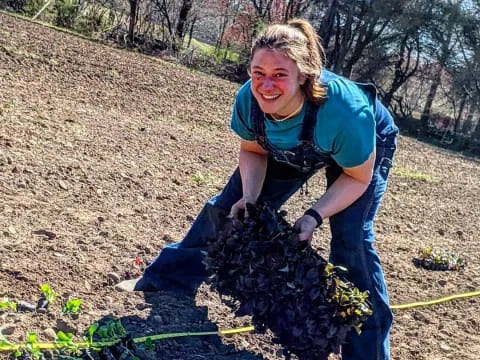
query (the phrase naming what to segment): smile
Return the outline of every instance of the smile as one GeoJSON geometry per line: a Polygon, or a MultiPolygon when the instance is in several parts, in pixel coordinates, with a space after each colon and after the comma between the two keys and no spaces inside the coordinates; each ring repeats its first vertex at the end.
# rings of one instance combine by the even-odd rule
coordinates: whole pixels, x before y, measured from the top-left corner
{"type": "Polygon", "coordinates": [[[281,96],[279,95],[270,95],[270,96],[262,94],[261,96],[263,96],[261,97],[267,100],[275,100],[281,96]]]}

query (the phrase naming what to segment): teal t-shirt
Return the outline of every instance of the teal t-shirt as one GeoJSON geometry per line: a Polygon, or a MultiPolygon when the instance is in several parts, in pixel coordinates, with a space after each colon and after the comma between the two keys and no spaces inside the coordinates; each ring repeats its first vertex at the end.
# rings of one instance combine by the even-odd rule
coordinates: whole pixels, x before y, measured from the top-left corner
{"type": "MultiPolygon", "coordinates": [[[[375,131],[374,100],[354,83],[344,78],[338,78],[327,83],[327,99],[319,109],[317,115],[317,119],[314,131],[314,143],[319,150],[330,155],[339,166],[347,168],[360,165],[368,159],[375,146],[375,131]]],[[[265,129],[268,140],[275,146],[284,150],[292,148],[298,145],[306,109],[306,105],[296,117],[283,121],[275,121],[265,117],[265,129]]],[[[249,80],[238,90],[233,109],[231,123],[232,130],[243,139],[249,141],[255,140],[254,126],[251,117],[251,81],[249,80]]]]}

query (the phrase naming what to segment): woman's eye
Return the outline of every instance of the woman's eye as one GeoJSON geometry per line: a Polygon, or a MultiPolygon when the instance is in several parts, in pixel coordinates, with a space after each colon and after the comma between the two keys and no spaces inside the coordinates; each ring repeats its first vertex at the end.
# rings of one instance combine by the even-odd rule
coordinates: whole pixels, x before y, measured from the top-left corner
{"type": "Polygon", "coordinates": [[[281,73],[280,73],[278,74],[276,74],[275,77],[284,77],[288,75],[281,73]]]}
{"type": "Polygon", "coordinates": [[[257,71],[253,73],[255,74],[254,75],[258,77],[261,76],[263,76],[263,73],[257,71]]]}

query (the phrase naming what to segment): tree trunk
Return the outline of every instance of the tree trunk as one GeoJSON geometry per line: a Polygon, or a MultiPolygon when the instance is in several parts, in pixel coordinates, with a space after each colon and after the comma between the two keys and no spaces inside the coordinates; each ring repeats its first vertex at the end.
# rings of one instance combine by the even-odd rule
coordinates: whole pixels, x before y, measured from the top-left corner
{"type": "Polygon", "coordinates": [[[130,10],[129,30],[128,33],[128,45],[131,46],[133,45],[134,41],[135,28],[137,15],[138,7],[140,0],[129,0],[130,10]]]}
{"type": "Polygon", "coordinates": [[[188,19],[188,17],[193,5],[193,0],[183,0],[182,3],[176,28],[176,37],[177,41],[182,42],[183,39],[186,31],[186,26],[188,19]]]}
{"type": "Polygon", "coordinates": [[[471,131],[473,124],[473,119],[474,111],[475,107],[473,103],[470,103],[465,121],[463,123],[462,129],[462,133],[466,135],[471,131]]]}
{"type": "Polygon", "coordinates": [[[429,124],[429,120],[431,112],[432,105],[435,98],[439,86],[441,82],[442,68],[438,65],[439,69],[437,73],[436,73],[430,88],[425,105],[422,112],[421,119],[421,126],[423,131],[428,130],[429,124]]]}
{"type": "Polygon", "coordinates": [[[322,41],[324,48],[327,49],[330,42],[331,37],[333,36],[333,32],[336,15],[338,14],[338,0],[330,0],[326,14],[324,18],[318,31],[318,33],[322,41]]]}
{"type": "Polygon", "coordinates": [[[417,54],[415,64],[413,69],[409,71],[413,49],[409,47],[405,60],[405,53],[407,50],[407,43],[409,38],[411,34],[406,33],[400,43],[399,58],[395,64],[394,73],[394,77],[390,88],[382,99],[383,104],[388,108],[390,105],[392,100],[395,93],[410,77],[414,75],[417,70],[419,62],[420,53],[420,49],[418,40],[418,36],[416,40],[417,48],[417,54]],[[406,64],[404,64],[406,60],[406,64]]]}
{"type": "Polygon", "coordinates": [[[187,47],[188,48],[190,47],[193,35],[193,31],[195,23],[196,23],[197,17],[198,16],[195,16],[192,21],[190,27],[189,33],[189,37],[187,47]]]}
{"type": "Polygon", "coordinates": [[[460,103],[460,106],[459,111],[454,123],[454,129],[453,129],[455,134],[460,133],[462,121],[463,112],[465,108],[467,98],[467,94],[464,94],[460,103]]]}
{"type": "MultiPolygon", "coordinates": [[[[343,66],[343,62],[347,53],[349,49],[349,45],[352,37],[353,15],[354,11],[354,2],[351,2],[348,6],[347,17],[345,25],[343,30],[341,33],[341,37],[338,48],[337,47],[335,56],[334,65],[334,72],[339,73],[341,72],[343,66]]],[[[340,33],[339,28],[337,28],[337,38],[340,33]]]]}

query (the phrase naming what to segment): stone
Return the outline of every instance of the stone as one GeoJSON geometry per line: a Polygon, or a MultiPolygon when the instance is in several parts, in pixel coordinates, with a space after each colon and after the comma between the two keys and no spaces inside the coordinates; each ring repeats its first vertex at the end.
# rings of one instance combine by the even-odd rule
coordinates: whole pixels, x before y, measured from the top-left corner
{"type": "Polygon", "coordinates": [[[14,332],[16,328],[16,325],[12,324],[6,324],[1,327],[0,328],[0,333],[3,335],[12,335],[14,332]]]}
{"type": "Polygon", "coordinates": [[[17,311],[22,312],[34,312],[36,309],[36,305],[30,303],[22,300],[21,300],[17,302],[17,311]]]}
{"type": "Polygon", "coordinates": [[[107,274],[107,279],[109,284],[113,284],[112,285],[117,283],[120,282],[120,275],[114,272],[111,272],[107,274]]]}
{"type": "Polygon", "coordinates": [[[55,330],[52,328],[48,328],[43,331],[43,334],[47,340],[53,341],[56,340],[57,336],[55,330]]]}

